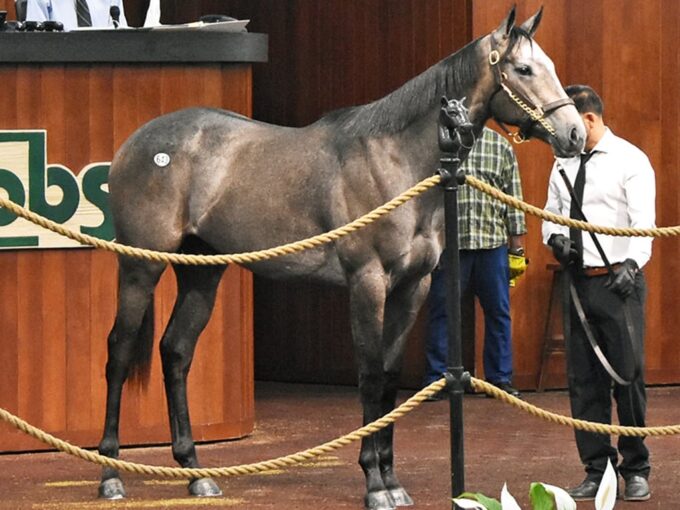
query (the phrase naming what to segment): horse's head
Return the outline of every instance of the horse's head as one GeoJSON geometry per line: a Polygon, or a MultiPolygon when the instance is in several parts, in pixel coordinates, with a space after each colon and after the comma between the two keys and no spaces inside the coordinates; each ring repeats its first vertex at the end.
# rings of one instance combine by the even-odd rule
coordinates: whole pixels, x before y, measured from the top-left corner
{"type": "Polygon", "coordinates": [[[566,94],[556,74],[553,62],[532,38],[541,20],[542,8],[519,27],[515,26],[515,7],[497,29],[483,39],[482,48],[488,52],[488,61],[496,89],[490,101],[491,116],[501,123],[511,124],[521,128],[518,136],[526,138],[534,135],[550,144],[557,157],[569,157],[579,154],[583,148],[585,140],[585,129],[580,116],[572,102],[566,94]]]}

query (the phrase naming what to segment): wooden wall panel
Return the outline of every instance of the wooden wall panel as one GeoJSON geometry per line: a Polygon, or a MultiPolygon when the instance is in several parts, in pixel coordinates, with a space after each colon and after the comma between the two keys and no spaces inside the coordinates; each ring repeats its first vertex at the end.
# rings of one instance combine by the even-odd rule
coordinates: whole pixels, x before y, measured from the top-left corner
{"type": "MultiPolygon", "coordinates": [[[[0,350],[0,406],[57,435],[84,446],[97,445],[104,419],[106,340],[115,315],[117,264],[113,254],[89,249],[0,251],[0,290],[4,299],[0,312],[4,348],[0,350]]],[[[110,161],[114,152],[137,127],[162,113],[196,105],[223,107],[251,116],[252,80],[250,65],[152,66],[117,65],[77,66],[0,66],[0,76],[4,78],[3,106],[7,107],[0,123],[0,129],[47,128],[48,163],[62,163],[77,173],[89,162],[110,161]]],[[[198,345],[188,387],[195,436],[197,440],[241,437],[253,430],[252,275],[237,267],[230,267],[220,285],[215,313],[198,345]]],[[[156,335],[151,377],[146,391],[126,386],[120,438],[124,444],[166,441],[169,437],[158,344],[174,304],[175,284],[171,270],[165,273],[156,292],[156,335]]],[[[44,447],[28,437],[0,424],[0,451],[44,447]]]]}
{"type": "Polygon", "coordinates": [[[15,19],[15,15],[14,0],[0,0],[0,11],[2,11],[3,10],[7,12],[7,19],[15,19]]]}
{"type": "MultiPolygon", "coordinates": [[[[680,137],[680,100],[678,96],[679,85],[680,51],[678,41],[680,37],[680,3],[664,0],[661,4],[661,14],[657,31],[661,33],[659,43],[661,49],[659,57],[661,72],[658,85],[661,108],[659,108],[662,144],[657,173],[657,224],[662,225],[680,225],[680,195],[678,188],[680,157],[677,141],[680,137]]],[[[673,320],[678,309],[678,295],[680,267],[680,238],[656,240],[654,248],[653,263],[657,269],[648,280],[652,292],[648,312],[649,331],[648,342],[659,334],[659,341],[653,341],[654,348],[647,350],[647,368],[659,374],[654,378],[664,382],[678,382],[677,369],[680,365],[680,348],[673,334],[673,320]]]]}

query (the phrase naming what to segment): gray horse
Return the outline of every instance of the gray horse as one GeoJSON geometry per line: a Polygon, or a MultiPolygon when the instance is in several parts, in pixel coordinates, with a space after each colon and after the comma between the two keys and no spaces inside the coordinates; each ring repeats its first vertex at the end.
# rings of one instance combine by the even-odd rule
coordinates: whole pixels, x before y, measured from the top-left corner
{"type": "MultiPolygon", "coordinates": [[[[586,132],[575,108],[569,103],[550,60],[532,38],[541,18],[541,11],[517,27],[514,8],[496,30],[441,61],[390,94],[370,104],[334,112],[304,128],[289,128],[262,123],[226,111],[199,108],[180,111],[159,117],[138,129],[117,152],[109,174],[110,200],[118,242],[166,252],[229,253],[258,250],[306,238],[341,226],[382,204],[433,173],[439,165],[437,126],[441,96],[465,99],[477,135],[489,118],[521,127],[524,133],[549,142],[557,156],[568,157],[581,152],[586,132]],[[510,91],[532,107],[541,107],[546,118],[536,123],[510,98],[510,91]]],[[[281,279],[303,278],[349,287],[351,321],[364,423],[369,423],[394,408],[406,337],[429,290],[430,275],[442,252],[443,209],[441,192],[428,192],[360,232],[319,248],[247,266],[259,275],[281,279]]],[[[224,266],[176,266],[178,297],[160,347],[170,420],[173,456],[182,467],[199,467],[187,407],[186,382],[197,340],[210,317],[224,266]]],[[[127,378],[148,368],[152,339],[153,292],[166,265],[120,256],[117,316],[108,340],[106,421],[99,451],[110,458],[119,455],[118,429],[122,386],[127,378]]],[[[389,427],[362,441],[359,462],[366,476],[365,508],[383,510],[413,504],[410,497],[399,482],[393,468],[393,427],[389,427]]],[[[104,468],[99,496],[116,500],[126,494],[116,469],[104,468]]],[[[188,489],[193,496],[210,496],[222,494],[213,480],[191,479],[188,489]]]]}

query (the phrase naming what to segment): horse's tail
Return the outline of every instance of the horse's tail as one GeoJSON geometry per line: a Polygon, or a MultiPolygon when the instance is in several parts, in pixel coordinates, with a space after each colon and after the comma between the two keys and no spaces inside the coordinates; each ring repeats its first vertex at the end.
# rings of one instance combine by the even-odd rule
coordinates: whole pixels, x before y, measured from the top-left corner
{"type": "Polygon", "coordinates": [[[138,331],[136,340],[134,344],[134,351],[130,366],[129,380],[132,385],[140,386],[145,389],[148,385],[150,375],[151,357],[153,348],[154,332],[154,302],[153,295],[143,317],[141,326],[138,331]]]}

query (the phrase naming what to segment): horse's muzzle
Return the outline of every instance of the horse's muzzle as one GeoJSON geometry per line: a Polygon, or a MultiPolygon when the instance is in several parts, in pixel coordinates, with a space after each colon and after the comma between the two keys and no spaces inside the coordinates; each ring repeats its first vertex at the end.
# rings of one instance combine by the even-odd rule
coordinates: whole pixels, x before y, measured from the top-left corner
{"type": "Polygon", "coordinates": [[[586,136],[585,129],[582,123],[569,126],[563,135],[558,132],[557,136],[552,138],[551,143],[555,156],[562,158],[574,157],[582,152],[585,145],[586,136]]]}

